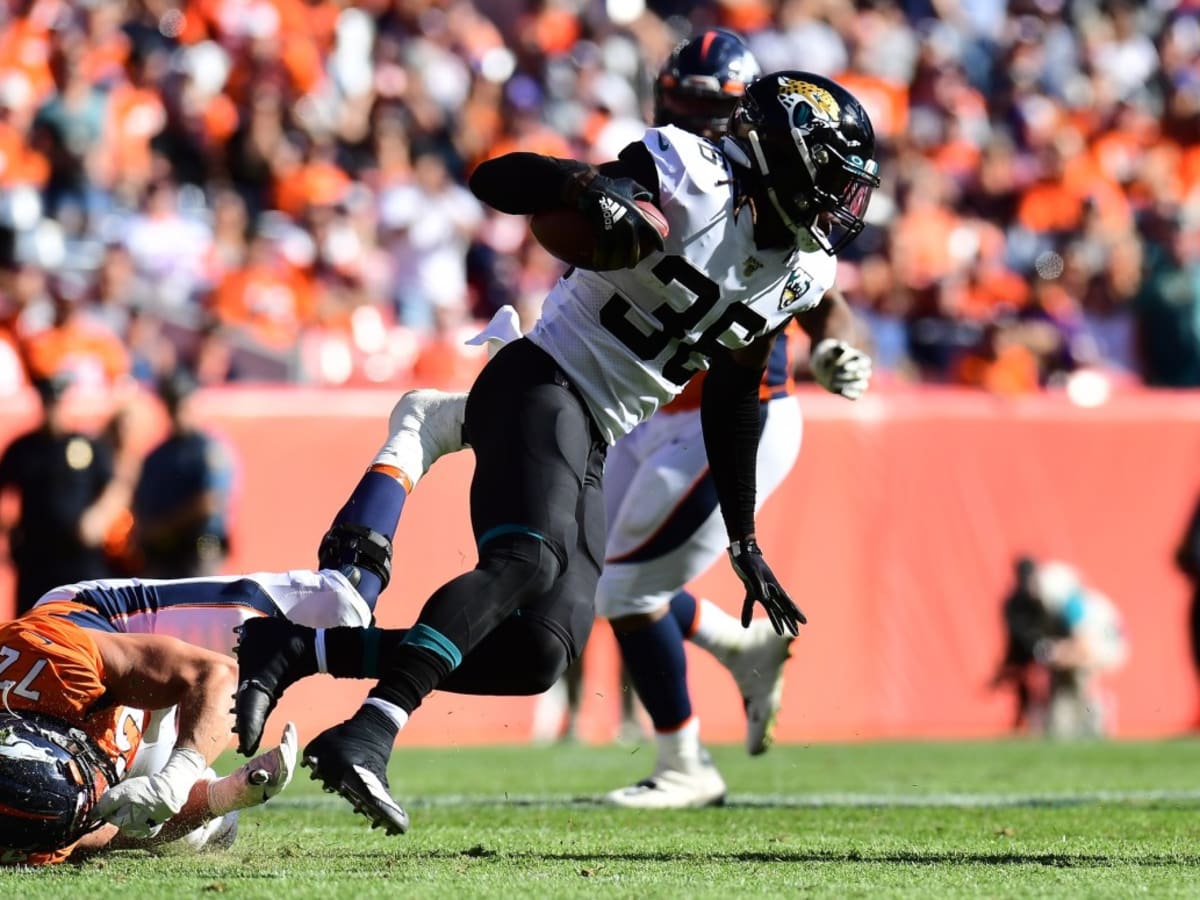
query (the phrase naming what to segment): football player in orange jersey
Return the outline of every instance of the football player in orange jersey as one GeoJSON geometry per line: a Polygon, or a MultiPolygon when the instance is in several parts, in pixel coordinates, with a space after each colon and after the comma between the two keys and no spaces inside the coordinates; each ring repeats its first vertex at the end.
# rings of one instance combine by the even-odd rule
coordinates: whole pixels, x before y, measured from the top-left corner
{"type": "Polygon", "coordinates": [[[233,721],[228,707],[237,676],[234,661],[218,653],[164,635],[112,633],[82,626],[70,617],[85,608],[68,600],[43,603],[24,616],[0,627],[0,855],[0,864],[45,865],[104,848],[145,846],[176,840],[194,849],[228,846],[236,833],[236,810],[263,802],[283,789],[292,777],[297,745],[294,726],[286,726],[282,743],[221,779],[208,766],[227,747],[233,721]]]}

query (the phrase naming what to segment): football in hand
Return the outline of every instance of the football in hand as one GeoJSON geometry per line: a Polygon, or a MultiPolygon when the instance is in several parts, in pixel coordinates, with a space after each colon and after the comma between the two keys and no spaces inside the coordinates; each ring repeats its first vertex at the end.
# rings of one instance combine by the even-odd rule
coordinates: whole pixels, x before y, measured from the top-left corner
{"type": "MultiPolygon", "coordinates": [[[[532,216],[530,226],[535,238],[552,255],[574,267],[592,270],[602,270],[596,265],[597,243],[592,224],[584,213],[574,209],[561,209],[538,213],[532,216]]],[[[637,203],[645,217],[664,239],[669,235],[669,226],[665,215],[651,202],[638,199],[637,203]]],[[[642,249],[643,258],[656,248],[648,243],[642,249]]]]}

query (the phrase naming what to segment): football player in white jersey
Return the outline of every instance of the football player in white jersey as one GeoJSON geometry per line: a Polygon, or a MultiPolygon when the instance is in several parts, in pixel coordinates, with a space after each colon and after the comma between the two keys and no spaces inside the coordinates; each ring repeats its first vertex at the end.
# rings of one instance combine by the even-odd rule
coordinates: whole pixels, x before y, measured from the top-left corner
{"type": "MultiPolygon", "coordinates": [[[[767,618],[756,619],[748,628],[711,601],[695,597],[683,587],[710,567],[721,555],[727,542],[703,441],[700,409],[702,374],[656,416],[638,426],[609,450],[605,478],[608,527],[606,558],[597,596],[597,613],[611,620],[626,669],[655,728],[658,759],[651,777],[607,795],[608,802],[629,807],[674,808],[717,804],[725,797],[725,782],[700,743],[700,723],[692,710],[683,644],[686,637],[713,654],[735,677],[747,716],[746,749],[760,755],[769,747],[782,697],[783,669],[792,635],[777,635],[767,618]]],[[[674,125],[717,142],[723,136],[737,100],[760,71],[752,54],[736,33],[712,28],[677,47],[661,71],[655,85],[655,125],[674,125]]],[[[802,434],[801,408],[792,393],[791,362],[786,336],[777,339],[759,388],[762,429],[757,458],[757,502],[759,506],[784,480],[799,454],[802,434]]],[[[828,389],[855,400],[865,391],[870,375],[870,358],[854,347],[854,317],[841,294],[832,289],[823,296],[809,294],[808,307],[794,310],[812,340],[814,373],[828,389]]],[[[795,270],[796,278],[808,280],[803,258],[795,270]]]]}
{"type": "Polygon", "coordinates": [[[594,225],[595,270],[575,269],[554,287],[531,334],[504,347],[490,360],[467,396],[465,430],[476,455],[470,510],[479,553],[478,565],[436,591],[382,666],[382,678],[353,717],[319,735],[304,750],[304,762],[318,779],[391,834],[407,830],[408,817],[387,791],[386,766],[397,733],[421,701],[489,647],[499,693],[540,693],[554,683],[582,648],[590,632],[605,543],[605,509],[601,484],[607,447],[676,396],[697,371],[707,370],[701,405],[702,431],[734,569],[747,589],[742,624],[749,624],[755,602],[762,605],[777,633],[795,635],[805,619],[767,564],[755,538],[756,462],[760,425],[759,385],[776,336],[798,311],[813,307],[833,284],[837,252],[860,232],[872,189],[877,185],[873,132],[866,111],[844,88],[821,76],[791,71],[766,75],[748,87],[732,115],[730,131],[719,146],[675,127],[652,128],[614,162],[599,166],[519,152],[483,163],[470,178],[473,192],[496,209],[513,214],[575,209],[594,225]],[[637,201],[652,200],[671,224],[665,242],[637,201]],[[500,625],[507,634],[506,648],[489,639],[500,625]]]}

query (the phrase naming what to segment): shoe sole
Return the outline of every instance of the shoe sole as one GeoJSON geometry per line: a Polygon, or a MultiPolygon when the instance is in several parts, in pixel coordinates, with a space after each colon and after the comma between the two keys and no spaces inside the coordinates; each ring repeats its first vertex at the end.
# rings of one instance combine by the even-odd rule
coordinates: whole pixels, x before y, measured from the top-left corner
{"type": "MultiPolygon", "coordinates": [[[[774,704],[766,718],[762,731],[761,737],[756,741],[752,740],[753,730],[747,733],[746,749],[749,755],[756,756],[764,754],[773,746],[778,717],[782,707],[782,688],[784,676],[784,669],[788,660],[792,658],[792,641],[788,640],[782,660],[779,662],[777,676],[766,696],[770,697],[778,692],[780,700],[774,704]]],[[[751,703],[750,698],[742,697],[745,711],[748,717],[751,703]]]]}
{"type": "Polygon", "coordinates": [[[335,782],[321,773],[317,757],[306,755],[301,764],[310,770],[310,780],[321,782],[324,792],[337,794],[350,803],[355,812],[362,815],[370,821],[372,829],[383,828],[389,836],[400,835],[407,832],[409,825],[407,813],[397,805],[397,808],[404,819],[400,823],[387,816],[377,813],[374,803],[374,798],[369,793],[365,794],[344,778],[335,782]]]}
{"type": "Polygon", "coordinates": [[[665,803],[647,804],[627,803],[607,794],[603,799],[606,805],[618,808],[631,809],[697,809],[717,807],[724,807],[726,800],[726,795],[722,794],[718,797],[699,803],[683,803],[677,804],[665,803]]]}

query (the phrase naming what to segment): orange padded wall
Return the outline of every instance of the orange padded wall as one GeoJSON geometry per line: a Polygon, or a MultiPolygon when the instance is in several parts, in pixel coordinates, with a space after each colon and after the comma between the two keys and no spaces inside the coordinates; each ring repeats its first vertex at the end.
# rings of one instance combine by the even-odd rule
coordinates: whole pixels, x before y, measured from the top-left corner
{"type": "MultiPolygon", "coordinates": [[[[991,735],[1007,730],[1009,700],[986,689],[1003,647],[999,610],[1014,554],[1024,552],[1071,561],[1123,611],[1132,649],[1127,665],[1105,681],[1122,735],[1159,735],[1181,730],[1193,721],[1198,699],[1185,630],[1189,587],[1172,567],[1173,550],[1200,488],[1200,394],[1120,393],[1099,409],[1079,409],[1057,394],[1008,401],[974,393],[928,389],[870,395],[855,405],[819,392],[804,392],[805,441],[798,466],[761,513],[759,534],[769,560],[809,617],[789,666],[781,740],[991,735]]],[[[393,393],[230,388],[208,391],[199,398],[206,419],[233,443],[242,460],[233,572],[310,567],[321,533],[384,437],[393,393]]],[[[377,611],[383,625],[406,625],[432,590],[476,560],[465,513],[472,458],[467,452],[439,464],[409,499],[397,538],[395,576],[377,611]]],[[[406,728],[404,742],[447,744],[530,739],[539,700],[434,696],[406,728]]],[[[618,717],[615,647],[607,627],[598,623],[587,658],[583,735],[595,741],[611,738],[618,717]]],[[[689,649],[694,698],[708,741],[741,740],[743,713],[729,677],[701,653],[689,649]]],[[[295,687],[275,717],[294,716],[306,736],[352,710],[368,685],[319,678],[295,687]]],[[[735,613],[741,602],[737,581],[722,562],[693,587],[735,613]]],[[[24,397],[0,410],[0,442],[29,423],[33,401],[24,397]]],[[[8,602],[7,572],[1,572],[1,595],[8,602]]]]}

